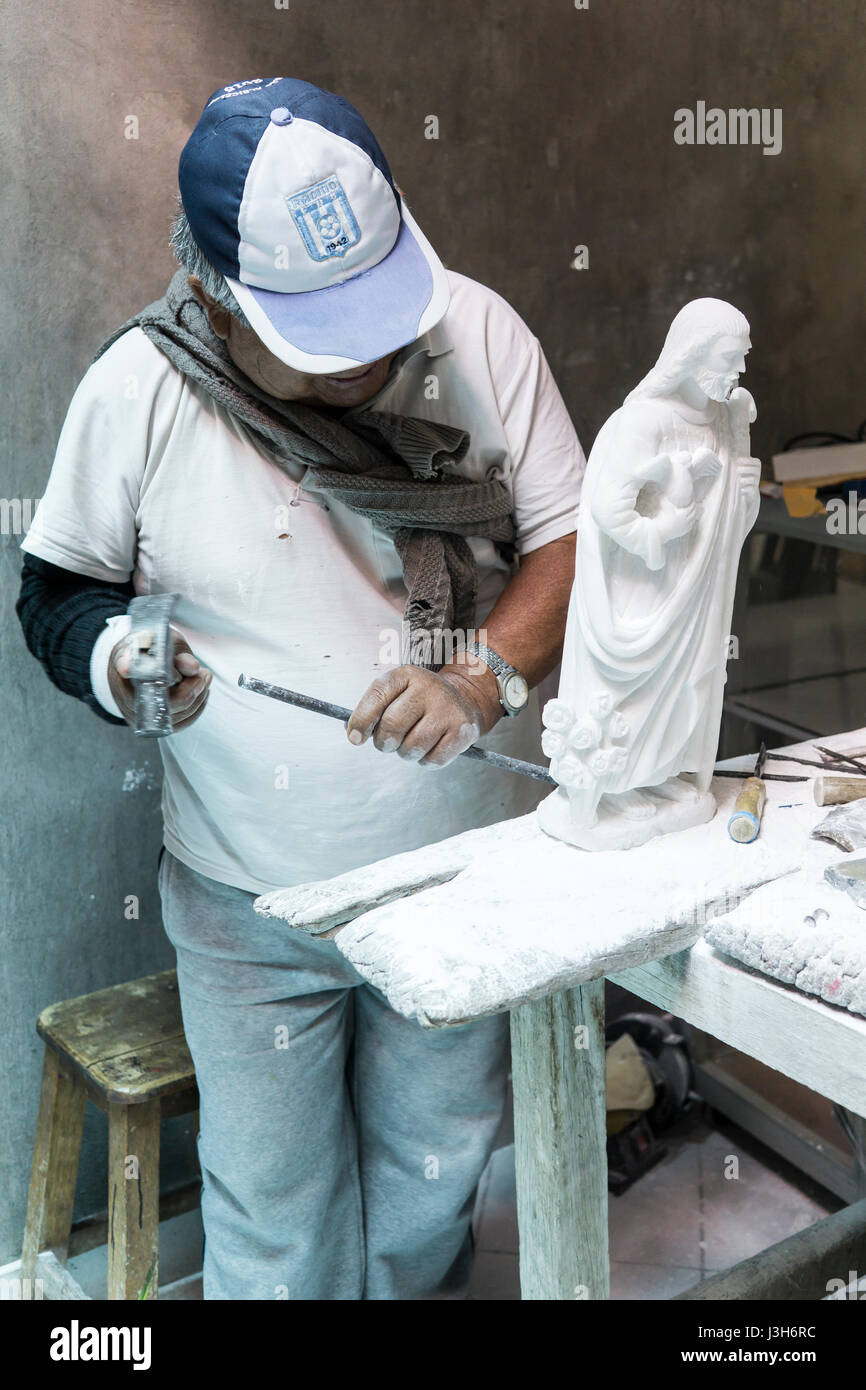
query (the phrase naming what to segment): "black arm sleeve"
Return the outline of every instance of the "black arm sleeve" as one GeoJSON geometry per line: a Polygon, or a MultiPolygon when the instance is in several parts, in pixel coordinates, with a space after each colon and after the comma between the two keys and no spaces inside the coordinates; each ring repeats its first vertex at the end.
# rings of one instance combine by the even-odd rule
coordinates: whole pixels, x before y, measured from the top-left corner
{"type": "Polygon", "coordinates": [[[93,647],[108,618],[125,611],[135,593],[132,583],[114,584],[71,572],[31,555],[25,555],[20,592],[16,608],[28,649],[42,665],[52,683],[62,691],[80,699],[101,718],[115,725],[125,722],[105,711],[93,694],[90,682],[90,659],[93,647]]]}

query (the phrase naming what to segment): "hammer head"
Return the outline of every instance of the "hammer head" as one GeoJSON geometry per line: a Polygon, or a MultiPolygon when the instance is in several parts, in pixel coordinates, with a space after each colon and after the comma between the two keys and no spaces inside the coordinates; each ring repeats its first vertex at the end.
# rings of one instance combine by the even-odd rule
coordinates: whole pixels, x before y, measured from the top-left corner
{"type": "Polygon", "coordinates": [[[161,737],[173,732],[168,692],[177,679],[174,663],[174,646],[170,630],[171,618],[177,594],[140,595],[131,601],[128,610],[133,626],[130,634],[131,654],[129,678],[135,688],[134,731],[138,736],[161,737]]]}

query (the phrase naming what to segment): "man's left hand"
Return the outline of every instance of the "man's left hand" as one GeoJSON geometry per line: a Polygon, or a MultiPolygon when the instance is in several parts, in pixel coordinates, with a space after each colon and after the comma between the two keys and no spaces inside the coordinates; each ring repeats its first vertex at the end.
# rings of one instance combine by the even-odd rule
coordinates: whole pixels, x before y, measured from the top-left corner
{"type": "Polygon", "coordinates": [[[397,752],[400,757],[427,766],[446,766],[496,723],[501,713],[497,695],[479,681],[454,670],[438,673],[410,665],[396,668],[374,681],[359,701],[347,725],[349,741],[359,746],[372,737],[375,746],[382,752],[397,752]]]}

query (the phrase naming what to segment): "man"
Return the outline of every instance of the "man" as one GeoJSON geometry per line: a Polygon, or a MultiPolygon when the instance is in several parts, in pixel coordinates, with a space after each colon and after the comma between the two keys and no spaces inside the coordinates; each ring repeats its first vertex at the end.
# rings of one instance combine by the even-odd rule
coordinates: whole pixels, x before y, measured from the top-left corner
{"type": "Polygon", "coordinates": [[[165,927],[177,951],[183,1019],[200,1086],[206,1299],[408,1299],[464,1296],[470,1270],[472,1200],[500,1121],[506,1078],[506,1016],[435,1034],[396,1015],[324,939],[309,939],[254,914],[254,896],[277,886],[317,879],[535,807],[539,784],[458,758],[474,740],[526,758],[539,756],[536,685],[558,660],[573,570],[574,534],[583,455],[536,338],[497,294],[443,267],[408,211],[373,134],[348,102],[296,79],[274,78],[235,83],[213,94],[181,157],[174,248],[182,266],[165,295],[110,338],[76,390],[50,479],[31,534],[19,610],[29,644],[55,682],[108,718],[131,720],[126,603],[135,592],[177,593],[173,735],[163,740],[165,849],[159,869],[165,927]],[[238,689],[241,672],[355,707],[345,738],[334,724],[238,689]],[[468,628],[466,652],[436,647],[468,628]]]}

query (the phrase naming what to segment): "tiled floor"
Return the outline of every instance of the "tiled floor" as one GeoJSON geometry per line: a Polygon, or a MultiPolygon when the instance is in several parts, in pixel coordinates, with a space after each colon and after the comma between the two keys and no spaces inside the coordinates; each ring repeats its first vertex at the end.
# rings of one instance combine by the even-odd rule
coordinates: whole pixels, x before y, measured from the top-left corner
{"type": "MultiPolygon", "coordinates": [[[[710,1274],[724,1269],[824,1217],[839,1205],[812,1188],[808,1196],[765,1150],[757,1157],[752,1143],[747,1151],[733,1129],[723,1133],[702,1123],[669,1143],[669,1155],[619,1197],[610,1197],[611,1295],[613,1299],[662,1300],[675,1296],[710,1274]]],[[[513,1146],[496,1152],[483,1180],[476,1216],[477,1254],[471,1296],[479,1300],[519,1299],[513,1146]]]]}
{"type": "MultiPolygon", "coordinates": [[[[723,1132],[701,1123],[669,1142],[669,1155],[622,1196],[610,1198],[612,1298],[630,1300],[664,1300],[822,1218],[840,1205],[807,1182],[799,1183],[794,1173],[732,1128],[723,1132]]],[[[475,1219],[477,1255],[470,1297],[480,1301],[506,1301],[519,1299],[513,1145],[496,1151],[481,1185],[475,1219]]],[[[161,1286],[174,1282],[171,1298],[200,1299],[201,1287],[197,1272],[201,1248],[201,1218],[196,1210],[161,1226],[160,1259],[161,1286]]],[[[71,1272],[93,1298],[105,1297],[105,1248],[70,1260],[71,1272]]]]}

